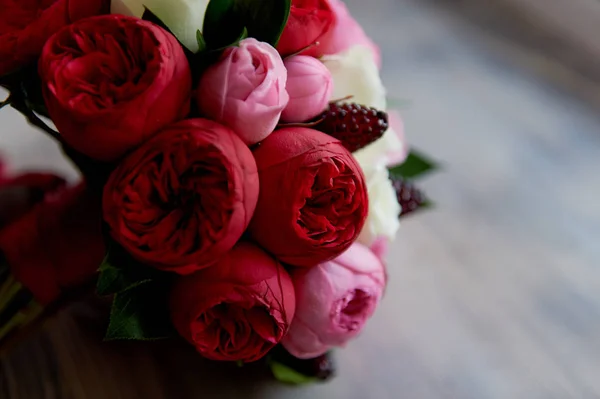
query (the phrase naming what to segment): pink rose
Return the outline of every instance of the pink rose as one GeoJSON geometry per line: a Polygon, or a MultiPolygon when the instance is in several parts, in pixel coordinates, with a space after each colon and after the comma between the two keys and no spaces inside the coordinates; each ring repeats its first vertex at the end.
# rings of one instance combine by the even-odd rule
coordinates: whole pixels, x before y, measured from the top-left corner
{"type": "Polygon", "coordinates": [[[386,153],[387,159],[387,166],[392,167],[403,163],[407,157],[410,149],[405,136],[404,123],[398,111],[392,110],[388,111],[388,115],[390,127],[390,131],[394,134],[397,140],[394,139],[395,145],[390,144],[386,153]]]}
{"type": "Polygon", "coordinates": [[[329,3],[335,15],[335,20],[333,28],[329,34],[323,39],[320,48],[324,54],[338,54],[356,45],[363,45],[371,49],[377,65],[381,68],[381,53],[379,48],[366,34],[361,26],[352,16],[342,0],[329,0],[329,3]]]}
{"type": "Polygon", "coordinates": [[[284,63],[287,69],[288,78],[286,89],[290,98],[289,102],[282,115],[282,119],[287,122],[302,122],[307,121],[319,115],[325,110],[332,95],[333,89],[332,75],[325,65],[317,59],[312,57],[300,55],[287,58],[284,63]]]}
{"type": "Polygon", "coordinates": [[[278,51],[268,44],[249,38],[240,42],[239,47],[230,47],[223,54],[219,62],[209,67],[202,77],[197,92],[197,99],[201,113],[209,118],[231,127],[242,139],[246,144],[251,145],[264,140],[277,126],[282,112],[288,103],[289,97],[286,91],[287,72],[278,51]]]}
{"type": "Polygon", "coordinates": [[[355,243],[348,251],[332,261],[323,263],[313,269],[298,269],[292,274],[296,295],[296,313],[289,331],[282,343],[286,350],[296,357],[303,359],[315,358],[325,353],[333,347],[342,346],[359,334],[367,321],[373,314],[382,296],[386,284],[385,269],[378,257],[366,247],[355,243]]]}

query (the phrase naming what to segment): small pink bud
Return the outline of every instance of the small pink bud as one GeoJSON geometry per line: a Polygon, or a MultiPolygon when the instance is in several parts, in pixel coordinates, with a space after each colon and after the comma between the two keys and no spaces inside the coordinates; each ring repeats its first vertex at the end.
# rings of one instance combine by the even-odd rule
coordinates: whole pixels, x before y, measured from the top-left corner
{"type": "Polygon", "coordinates": [[[289,102],[282,115],[282,120],[289,122],[305,122],[317,116],[325,110],[333,91],[333,80],[330,72],[320,60],[309,56],[299,55],[290,57],[284,61],[285,67],[287,68],[288,78],[286,88],[290,98],[289,102]]]}
{"type": "Polygon", "coordinates": [[[224,52],[219,61],[204,72],[197,90],[197,100],[201,113],[208,118],[230,127],[247,145],[252,145],[265,139],[273,132],[279,121],[282,112],[288,102],[288,95],[285,89],[287,73],[279,53],[269,44],[250,38],[241,41],[238,47],[230,47],[224,52]]]}

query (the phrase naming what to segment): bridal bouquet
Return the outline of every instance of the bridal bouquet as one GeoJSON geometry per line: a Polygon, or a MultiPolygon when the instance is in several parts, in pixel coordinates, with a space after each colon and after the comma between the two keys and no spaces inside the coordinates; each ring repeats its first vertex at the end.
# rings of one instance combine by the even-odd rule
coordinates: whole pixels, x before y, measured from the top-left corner
{"type": "Polygon", "coordinates": [[[0,340],[17,335],[53,304],[94,283],[98,294],[113,297],[106,340],[153,340],[181,336],[205,359],[245,363],[265,359],[277,378],[291,383],[329,376],[327,353],[357,337],[381,301],[387,282],[385,254],[399,227],[399,218],[429,204],[411,181],[434,168],[432,163],[406,146],[400,117],[387,107],[386,92],[379,75],[380,52],[340,0],[0,0],[0,82],[10,93],[0,107],[10,105],[34,125],[53,137],[81,172],[82,180],[73,186],[52,173],[11,174],[6,167],[0,168],[0,251],[0,340]]]}

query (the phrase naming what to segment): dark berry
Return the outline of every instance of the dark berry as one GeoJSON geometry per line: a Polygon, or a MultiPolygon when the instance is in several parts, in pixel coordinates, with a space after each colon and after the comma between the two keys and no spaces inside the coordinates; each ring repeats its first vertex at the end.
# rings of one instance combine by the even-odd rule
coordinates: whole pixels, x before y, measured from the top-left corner
{"type": "Polygon", "coordinates": [[[414,212],[420,208],[426,203],[426,199],[422,192],[409,182],[399,177],[393,177],[392,182],[397,195],[398,202],[401,204],[402,210],[400,217],[403,217],[414,212]]]}
{"type": "Polygon", "coordinates": [[[340,140],[349,151],[354,152],[372,143],[380,138],[389,127],[387,113],[353,103],[347,104],[343,104],[331,103],[329,107],[317,120],[321,121],[315,127],[315,128],[340,140]]]}

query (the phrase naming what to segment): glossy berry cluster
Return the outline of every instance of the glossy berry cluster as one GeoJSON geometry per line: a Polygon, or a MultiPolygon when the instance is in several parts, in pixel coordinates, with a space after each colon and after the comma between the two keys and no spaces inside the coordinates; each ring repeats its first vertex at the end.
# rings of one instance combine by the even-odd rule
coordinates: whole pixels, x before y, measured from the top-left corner
{"type": "Polygon", "coordinates": [[[386,113],[375,109],[352,103],[348,104],[340,104],[332,103],[324,113],[319,118],[320,122],[314,128],[328,134],[340,140],[346,149],[352,152],[356,151],[367,146],[380,138],[385,133],[389,126],[388,121],[388,117],[386,113]]]}
{"type": "Polygon", "coordinates": [[[398,202],[400,203],[402,210],[400,217],[403,217],[414,212],[420,208],[426,203],[426,199],[422,192],[409,182],[399,177],[392,177],[392,183],[397,195],[398,202]]]}

